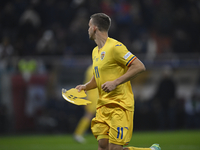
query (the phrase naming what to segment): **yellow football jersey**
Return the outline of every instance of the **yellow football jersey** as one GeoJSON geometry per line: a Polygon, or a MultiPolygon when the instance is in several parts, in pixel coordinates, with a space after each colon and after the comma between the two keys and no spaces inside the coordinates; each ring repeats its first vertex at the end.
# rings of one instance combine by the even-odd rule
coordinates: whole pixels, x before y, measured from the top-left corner
{"type": "Polygon", "coordinates": [[[111,38],[107,38],[107,40],[104,46],[99,50],[97,45],[93,50],[92,54],[93,64],[93,74],[94,74],[98,89],[99,93],[99,98],[97,104],[97,108],[103,105],[113,103],[117,104],[128,110],[133,111],[134,109],[134,96],[132,92],[132,88],[129,80],[128,82],[127,82],[117,86],[116,89],[108,93],[103,91],[101,87],[104,83],[108,81],[112,81],[118,78],[124,74],[127,71],[128,67],[131,63],[136,57],[129,51],[127,49],[122,43],[116,40],[111,38]]]}

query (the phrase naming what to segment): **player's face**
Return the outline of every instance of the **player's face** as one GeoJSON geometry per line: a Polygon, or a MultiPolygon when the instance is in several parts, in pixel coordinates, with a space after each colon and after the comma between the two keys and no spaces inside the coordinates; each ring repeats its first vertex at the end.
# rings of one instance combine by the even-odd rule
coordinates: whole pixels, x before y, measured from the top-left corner
{"type": "Polygon", "coordinates": [[[96,27],[95,27],[93,23],[92,25],[92,19],[90,19],[89,24],[88,35],[89,33],[89,39],[94,40],[95,30],[96,32],[96,27]]]}

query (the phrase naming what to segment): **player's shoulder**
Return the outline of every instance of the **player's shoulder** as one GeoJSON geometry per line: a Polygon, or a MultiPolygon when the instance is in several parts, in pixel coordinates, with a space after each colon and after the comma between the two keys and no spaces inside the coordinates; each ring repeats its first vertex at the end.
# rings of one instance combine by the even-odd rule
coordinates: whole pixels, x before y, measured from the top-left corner
{"type": "Polygon", "coordinates": [[[121,42],[115,39],[111,38],[109,38],[109,42],[114,48],[117,47],[121,47],[125,45],[121,42]]]}

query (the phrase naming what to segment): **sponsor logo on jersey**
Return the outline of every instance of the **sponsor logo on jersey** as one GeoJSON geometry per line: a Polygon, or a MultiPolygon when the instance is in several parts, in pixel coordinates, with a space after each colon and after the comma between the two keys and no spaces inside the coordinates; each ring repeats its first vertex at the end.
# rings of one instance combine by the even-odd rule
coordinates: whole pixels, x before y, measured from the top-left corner
{"type": "Polygon", "coordinates": [[[122,44],[116,44],[118,45],[114,45],[117,46],[122,46],[122,44]]]}
{"type": "Polygon", "coordinates": [[[129,130],[128,127],[123,127],[128,130],[129,130]]]}
{"type": "Polygon", "coordinates": [[[126,59],[133,53],[129,52],[122,58],[126,59]]]}
{"type": "Polygon", "coordinates": [[[101,53],[101,57],[100,55],[101,60],[103,60],[105,56],[105,51],[104,51],[102,52],[101,53]]]}

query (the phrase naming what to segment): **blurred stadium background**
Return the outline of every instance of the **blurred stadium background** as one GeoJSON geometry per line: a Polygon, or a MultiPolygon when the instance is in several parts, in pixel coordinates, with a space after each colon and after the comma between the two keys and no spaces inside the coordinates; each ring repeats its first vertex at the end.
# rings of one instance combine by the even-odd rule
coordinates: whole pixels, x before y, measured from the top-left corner
{"type": "Polygon", "coordinates": [[[87,67],[91,62],[91,52],[96,43],[88,39],[88,21],[91,14],[98,12],[103,12],[109,15],[112,20],[112,26],[108,35],[124,43],[130,51],[134,54],[146,65],[147,71],[136,79],[132,81],[136,102],[134,126],[134,131],[158,131],[200,129],[200,1],[196,0],[82,0],[32,0],[28,1],[24,0],[8,0],[1,1],[0,10],[0,135],[26,134],[29,133],[56,133],[71,134],[74,130],[79,119],[83,113],[83,107],[73,105],[64,101],[60,94],[63,87],[67,89],[74,87],[83,82],[84,72],[87,67]],[[160,87],[163,75],[170,75],[170,84],[163,83],[160,87]],[[166,101],[162,103],[169,106],[163,109],[160,102],[166,98],[166,101]],[[167,98],[172,99],[167,102],[167,98]]]}

